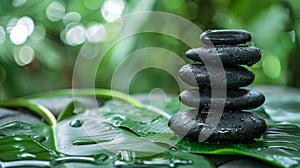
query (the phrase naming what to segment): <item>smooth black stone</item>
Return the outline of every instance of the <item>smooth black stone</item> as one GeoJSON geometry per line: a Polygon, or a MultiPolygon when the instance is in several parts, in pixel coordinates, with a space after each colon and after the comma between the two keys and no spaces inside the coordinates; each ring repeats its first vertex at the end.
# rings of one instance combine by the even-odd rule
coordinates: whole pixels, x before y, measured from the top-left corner
{"type": "Polygon", "coordinates": [[[253,46],[230,46],[222,47],[218,46],[220,47],[213,47],[209,48],[205,47],[196,48],[188,50],[185,54],[190,59],[199,62],[204,62],[202,61],[201,57],[213,63],[220,60],[221,58],[222,63],[226,65],[246,65],[250,66],[258,62],[261,58],[261,53],[259,49],[253,46]]]}
{"type": "MultiPolygon", "coordinates": [[[[234,90],[227,90],[224,109],[229,110],[237,110],[252,109],[258,107],[264,103],[265,99],[264,95],[262,93],[252,90],[240,89],[236,89],[234,90]]],[[[179,100],[184,104],[188,106],[197,108],[202,109],[207,109],[211,107],[211,90],[204,90],[192,89],[190,90],[185,90],[181,92],[179,96],[179,100]]],[[[214,101],[216,105],[222,105],[222,94],[222,90],[215,90],[216,94],[217,94],[213,101],[214,101]]]]}
{"type": "Polygon", "coordinates": [[[201,88],[210,88],[211,84],[210,77],[216,79],[214,85],[216,87],[221,86],[229,88],[235,88],[242,87],[250,85],[253,81],[255,77],[254,73],[247,69],[243,67],[239,66],[228,67],[224,67],[224,69],[219,67],[215,67],[211,66],[209,67],[210,73],[208,73],[207,68],[205,65],[201,64],[187,64],[182,67],[179,71],[179,75],[182,80],[186,83],[192,86],[197,86],[201,88]],[[225,72],[225,77],[227,78],[224,78],[224,73],[223,75],[221,74],[225,72]],[[210,74],[211,76],[208,75],[210,74]]]}
{"type": "Polygon", "coordinates": [[[200,39],[203,43],[209,46],[216,45],[233,45],[245,43],[251,41],[251,36],[250,32],[243,30],[208,30],[201,34],[200,39]]]}
{"type": "Polygon", "coordinates": [[[207,117],[208,111],[197,112],[199,111],[196,109],[191,109],[176,113],[169,121],[168,126],[178,135],[192,141],[198,141],[201,130],[208,132],[212,131],[212,133],[206,141],[209,142],[244,142],[251,142],[255,138],[259,138],[265,131],[267,127],[265,121],[260,117],[252,113],[243,111],[229,111],[223,112],[221,117],[215,129],[210,125],[204,122],[207,117]]]}

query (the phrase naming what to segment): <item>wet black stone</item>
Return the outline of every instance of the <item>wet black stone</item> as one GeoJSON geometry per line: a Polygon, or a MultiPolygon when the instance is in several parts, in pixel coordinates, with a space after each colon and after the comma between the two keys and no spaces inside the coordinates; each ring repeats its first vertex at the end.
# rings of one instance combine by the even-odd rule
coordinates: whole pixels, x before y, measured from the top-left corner
{"type": "Polygon", "coordinates": [[[245,43],[251,41],[251,36],[250,32],[243,30],[208,30],[201,34],[200,38],[203,43],[209,46],[214,45],[233,45],[245,43]]]}
{"type": "Polygon", "coordinates": [[[207,59],[205,60],[210,60],[207,62],[211,62],[213,63],[221,60],[223,64],[228,65],[246,65],[250,66],[258,62],[261,58],[261,53],[259,49],[253,46],[229,46],[223,47],[218,46],[220,47],[212,47],[206,48],[208,47],[202,47],[188,50],[185,55],[190,59],[198,62],[202,62],[204,61],[200,57],[207,59]]]}
{"type": "Polygon", "coordinates": [[[182,80],[186,83],[192,86],[197,86],[201,88],[210,88],[211,84],[210,77],[213,78],[218,79],[213,81],[218,81],[213,85],[216,87],[221,86],[219,87],[236,88],[250,85],[253,81],[255,77],[254,73],[253,73],[249,70],[245,68],[240,66],[226,67],[223,68],[210,66],[209,68],[206,66],[202,64],[187,64],[182,67],[179,71],[179,75],[182,80]],[[225,72],[225,77],[227,78],[224,78],[224,70],[225,72]],[[206,70],[209,69],[210,73],[206,70]]]}
{"type": "Polygon", "coordinates": [[[224,108],[227,110],[235,110],[252,109],[258,107],[264,103],[265,99],[264,95],[262,93],[251,90],[242,89],[228,90],[226,92],[223,90],[214,90],[215,94],[214,98],[212,98],[210,90],[204,90],[192,89],[190,90],[185,90],[181,92],[179,96],[179,100],[184,104],[188,106],[203,109],[207,109],[211,107],[211,104],[212,100],[215,104],[220,105],[222,105],[225,97],[221,97],[226,93],[225,106],[224,108]]]}
{"type": "Polygon", "coordinates": [[[253,141],[254,138],[259,138],[265,131],[267,127],[265,121],[260,117],[252,113],[243,111],[227,111],[223,112],[221,117],[214,130],[213,126],[205,122],[208,112],[204,110],[200,112],[196,109],[191,109],[189,110],[181,111],[172,116],[168,124],[171,130],[172,130],[178,135],[192,141],[198,141],[201,130],[204,132],[213,132],[206,141],[209,142],[230,142],[228,143],[236,142],[240,142],[244,143],[248,142],[253,141]]]}

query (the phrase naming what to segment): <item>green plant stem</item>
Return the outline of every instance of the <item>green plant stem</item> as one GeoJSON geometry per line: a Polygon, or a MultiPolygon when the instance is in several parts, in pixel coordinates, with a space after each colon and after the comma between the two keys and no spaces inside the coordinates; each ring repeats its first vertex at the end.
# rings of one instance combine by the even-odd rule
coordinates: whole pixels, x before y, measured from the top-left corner
{"type": "Polygon", "coordinates": [[[144,105],[142,103],[128,95],[121,92],[107,89],[67,89],[65,90],[61,90],[39,94],[23,97],[26,98],[46,98],[53,97],[72,96],[93,96],[93,95],[98,98],[108,99],[112,98],[116,98],[120,100],[124,101],[137,107],[144,107],[144,105]]]}
{"type": "Polygon", "coordinates": [[[162,110],[150,105],[145,105],[140,102],[129,95],[126,94],[121,92],[107,89],[101,89],[97,88],[95,89],[68,89],[55,91],[43,93],[25,97],[23,98],[46,98],[53,97],[72,96],[93,96],[93,95],[98,98],[108,99],[112,98],[116,98],[120,100],[124,101],[134,106],[148,109],[165,117],[169,120],[171,116],[162,110]]]}
{"type": "Polygon", "coordinates": [[[41,105],[32,103],[28,100],[24,99],[14,99],[16,100],[12,100],[0,101],[0,107],[13,108],[26,108],[40,116],[50,125],[53,126],[57,124],[56,119],[54,115],[48,109],[41,105]]]}
{"type": "Polygon", "coordinates": [[[41,105],[32,103],[28,98],[47,98],[51,97],[72,96],[91,96],[95,95],[96,96],[94,97],[107,99],[112,98],[116,98],[120,100],[124,101],[134,106],[142,108],[145,108],[157,113],[169,119],[170,115],[165,112],[164,111],[153,106],[145,105],[140,102],[132,97],[128,95],[118,91],[116,91],[105,89],[75,89],[71,90],[70,89],[66,90],[61,90],[50,92],[25,97],[23,97],[28,99],[18,99],[12,100],[0,101],[0,107],[15,108],[26,108],[30,110],[43,118],[49,125],[54,126],[56,125],[57,121],[54,115],[48,109],[41,105]]]}

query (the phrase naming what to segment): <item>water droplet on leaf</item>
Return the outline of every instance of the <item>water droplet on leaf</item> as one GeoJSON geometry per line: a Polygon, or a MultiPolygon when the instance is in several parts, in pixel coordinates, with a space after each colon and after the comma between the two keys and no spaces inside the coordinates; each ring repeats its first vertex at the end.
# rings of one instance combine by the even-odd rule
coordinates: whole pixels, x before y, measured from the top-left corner
{"type": "Polygon", "coordinates": [[[46,137],[42,135],[37,135],[33,136],[33,139],[39,142],[42,142],[46,140],[46,137]]]}
{"type": "Polygon", "coordinates": [[[29,153],[23,153],[16,155],[20,158],[35,158],[36,156],[36,155],[29,153]]]}
{"type": "Polygon", "coordinates": [[[70,123],[70,126],[73,127],[77,128],[82,126],[83,125],[83,121],[78,119],[74,119],[76,120],[72,120],[70,123]]]}

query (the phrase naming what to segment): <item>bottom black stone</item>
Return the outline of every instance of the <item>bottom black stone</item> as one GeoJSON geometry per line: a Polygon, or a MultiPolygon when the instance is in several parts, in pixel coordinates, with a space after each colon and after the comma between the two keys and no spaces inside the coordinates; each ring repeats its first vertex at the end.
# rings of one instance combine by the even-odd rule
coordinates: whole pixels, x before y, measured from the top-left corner
{"type": "MultiPolygon", "coordinates": [[[[231,111],[223,112],[221,117],[215,129],[213,129],[213,125],[205,123],[206,117],[207,119],[208,112],[204,111],[198,113],[198,109],[192,109],[179,112],[173,116],[170,120],[168,124],[171,129],[178,135],[192,141],[199,141],[200,132],[204,133],[211,134],[205,141],[208,142],[238,142],[245,143],[250,142],[254,140],[254,138],[259,138],[265,131],[267,127],[266,122],[260,117],[252,113],[243,111],[231,111]]],[[[212,115],[211,121],[213,121],[214,119],[212,115]]]]}

